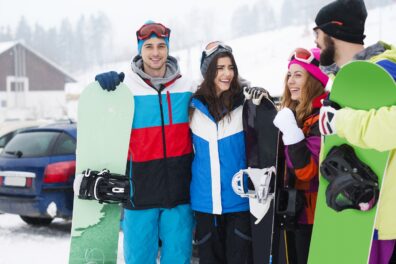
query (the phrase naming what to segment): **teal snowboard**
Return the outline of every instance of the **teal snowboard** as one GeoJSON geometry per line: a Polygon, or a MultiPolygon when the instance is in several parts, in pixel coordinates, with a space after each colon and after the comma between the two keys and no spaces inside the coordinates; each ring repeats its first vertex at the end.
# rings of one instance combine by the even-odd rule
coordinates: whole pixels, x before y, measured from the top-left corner
{"type": "MultiPolygon", "coordinates": [[[[133,96],[128,87],[123,84],[119,85],[115,91],[108,92],[102,89],[96,81],[87,86],[82,93],[79,100],[78,111],[76,165],[76,175],[87,169],[96,170],[108,169],[112,173],[125,175],[127,157],[134,110],[134,103],[133,96]]],[[[82,200],[75,196],[74,203],[69,264],[92,264],[117,263],[118,238],[120,227],[120,206],[115,204],[101,204],[94,200],[82,200]]]]}
{"type": "MultiPolygon", "coordinates": [[[[348,209],[338,212],[327,206],[325,193],[329,183],[324,177],[320,176],[319,190],[308,263],[315,264],[355,264],[362,264],[368,261],[373,234],[375,217],[378,205],[368,211],[360,211],[352,209],[348,209]]],[[[393,78],[381,67],[373,63],[362,61],[356,61],[345,65],[338,73],[334,81],[329,100],[336,102],[342,107],[365,110],[377,109],[383,106],[396,105],[396,87],[393,78]]],[[[381,186],[382,179],[387,162],[389,152],[379,152],[372,149],[363,149],[352,145],[336,135],[325,136],[324,146],[321,152],[323,159],[332,147],[346,143],[352,146],[358,158],[372,169],[379,178],[379,186],[381,186]]]]}

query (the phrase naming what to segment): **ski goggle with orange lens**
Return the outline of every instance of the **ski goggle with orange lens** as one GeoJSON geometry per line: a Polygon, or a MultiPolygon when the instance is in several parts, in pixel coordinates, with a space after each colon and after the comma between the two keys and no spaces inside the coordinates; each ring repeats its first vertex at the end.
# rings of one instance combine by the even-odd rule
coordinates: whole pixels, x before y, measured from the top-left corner
{"type": "Polygon", "coordinates": [[[307,64],[313,64],[317,66],[319,66],[319,61],[315,58],[313,53],[309,50],[302,48],[296,48],[291,54],[289,58],[289,61],[292,61],[293,59],[307,64]]]}
{"type": "Polygon", "coordinates": [[[151,35],[154,34],[161,38],[169,38],[171,30],[163,25],[159,23],[154,23],[150,24],[146,24],[141,27],[136,33],[138,40],[144,40],[150,38],[151,35]]]}

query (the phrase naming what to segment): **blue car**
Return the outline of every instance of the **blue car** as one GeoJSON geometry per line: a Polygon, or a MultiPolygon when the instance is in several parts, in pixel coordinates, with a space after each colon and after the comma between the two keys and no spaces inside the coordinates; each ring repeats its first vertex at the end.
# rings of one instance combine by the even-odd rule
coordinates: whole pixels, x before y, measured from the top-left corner
{"type": "Polygon", "coordinates": [[[44,127],[28,129],[15,135],[8,143],[0,155],[0,211],[6,213],[15,214],[19,215],[27,223],[33,225],[49,225],[55,217],[70,219],[72,215],[73,203],[73,182],[75,173],[76,128],[76,124],[70,124],[60,124],[48,125],[44,127]]]}

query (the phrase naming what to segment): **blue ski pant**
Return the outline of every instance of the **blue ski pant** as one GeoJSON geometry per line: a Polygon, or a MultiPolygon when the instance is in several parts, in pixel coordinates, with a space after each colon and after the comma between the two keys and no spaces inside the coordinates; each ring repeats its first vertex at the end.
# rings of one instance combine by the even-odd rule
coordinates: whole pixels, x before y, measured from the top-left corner
{"type": "Polygon", "coordinates": [[[158,208],[142,210],[129,210],[125,209],[124,214],[123,228],[124,236],[124,255],[126,264],[155,264],[157,256],[160,239],[162,243],[160,262],[162,264],[189,264],[191,259],[192,249],[193,214],[190,205],[180,205],[170,209],[158,208]]]}

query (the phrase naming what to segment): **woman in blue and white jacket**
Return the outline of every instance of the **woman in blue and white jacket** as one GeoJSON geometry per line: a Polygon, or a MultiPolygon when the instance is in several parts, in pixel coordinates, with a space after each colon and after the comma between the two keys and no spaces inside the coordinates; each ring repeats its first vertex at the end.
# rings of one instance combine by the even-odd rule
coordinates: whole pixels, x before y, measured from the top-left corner
{"type": "Polygon", "coordinates": [[[251,238],[249,208],[248,199],[240,197],[234,193],[231,184],[233,175],[241,169],[246,169],[245,145],[242,118],[242,111],[244,99],[243,91],[239,80],[237,67],[230,47],[220,42],[213,42],[208,44],[202,55],[201,64],[201,72],[204,79],[193,96],[190,107],[190,127],[192,132],[193,144],[195,154],[192,166],[191,199],[191,204],[196,216],[196,241],[199,246],[199,253],[200,263],[247,263],[251,252],[251,238]]]}

